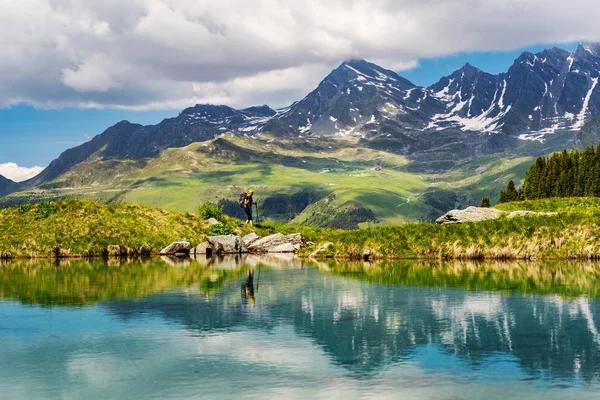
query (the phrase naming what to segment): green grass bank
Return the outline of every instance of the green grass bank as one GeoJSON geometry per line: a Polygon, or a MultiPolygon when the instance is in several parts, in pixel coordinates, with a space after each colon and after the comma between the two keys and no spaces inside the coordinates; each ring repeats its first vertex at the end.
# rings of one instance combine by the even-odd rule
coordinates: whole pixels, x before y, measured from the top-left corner
{"type": "MultiPolygon", "coordinates": [[[[302,249],[299,255],[307,256],[324,243],[331,241],[331,245],[319,258],[361,259],[366,249],[376,259],[491,259],[500,260],[539,259],[591,260],[600,259],[600,200],[591,198],[553,199],[504,204],[498,208],[509,210],[558,211],[558,216],[533,216],[509,219],[505,218],[477,223],[441,226],[428,223],[412,223],[400,225],[377,226],[351,231],[267,223],[252,229],[262,236],[276,232],[287,233],[300,232],[313,244],[302,249]]],[[[155,254],[171,242],[186,239],[195,245],[203,241],[207,235],[221,233],[212,228],[197,214],[173,212],[139,205],[123,204],[110,205],[88,200],[65,200],[0,210],[0,253],[5,258],[84,257],[110,255],[109,246],[119,246],[122,255],[146,255],[155,254]]],[[[242,236],[251,230],[238,220],[224,217],[227,229],[242,236]]]]}

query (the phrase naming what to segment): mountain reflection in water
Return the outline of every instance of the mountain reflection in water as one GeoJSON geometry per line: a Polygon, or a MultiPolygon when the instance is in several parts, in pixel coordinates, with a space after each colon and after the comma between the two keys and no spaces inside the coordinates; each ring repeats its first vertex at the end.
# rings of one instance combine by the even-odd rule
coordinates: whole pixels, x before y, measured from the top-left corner
{"type": "MultiPolygon", "coordinates": [[[[210,374],[224,373],[236,358],[266,374],[288,363],[294,366],[328,361],[353,378],[370,379],[396,365],[409,366],[416,362],[427,371],[458,371],[462,368],[479,373],[478,379],[493,381],[503,374],[490,372],[507,364],[515,366],[529,379],[552,388],[556,385],[597,387],[600,369],[600,303],[597,299],[600,268],[597,264],[573,264],[439,263],[405,262],[384,264],[344,263],[305,263],[296,259],[238,258],[220,260],[167,260],[155,259],[110,265],[103,261],[73,261],[68,265],[38,264],[23,262],[5,263],[0,268],[0,298],[51,307],[77,306],[83,313],[89,307],[98,308],[125,327],[156,320],[197,340],[193,348],[196,356],[224,363],[210,374]],[[301,346],[317,347],[327,355],[327,361],[314,359],[301,346]],[[270,341],[286,343],[279,349],[270,341]]],[[[145,357],[141,344],[130,338],[131,343],[119,348],[123,359],[145,357]]],[[[28,356],[0,350],[7,361],[17,363],[28,356]]],[[[81,351],[64,345],[61,352],[81,351]]]]}

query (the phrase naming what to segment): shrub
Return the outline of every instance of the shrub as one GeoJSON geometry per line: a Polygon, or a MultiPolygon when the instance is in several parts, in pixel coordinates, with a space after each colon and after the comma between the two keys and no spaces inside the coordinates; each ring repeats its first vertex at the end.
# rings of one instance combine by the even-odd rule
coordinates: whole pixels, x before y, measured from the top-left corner
{"type": "Polygon", "coordinates": [[[487,208],[491,207],[489,197],[483,197],[482,200],[480,207],[484,207],[487,208]]]}
{"type": "Polygon", "coordinates": [[[39,204],[34,218],[37,220],[44,219],[55,212],[56,212],[57,208],[55,204],[51,202],[44,201],[39,204]]]}
{"type": "Polygon", "coordinates": [[[200,218],[203,219],[215,218],[219,221],[224,222],[223,211],[223,207],[213,203],[205,203],[199,207],[198,213],[200,218]]]}
{"type": "Polygon", "coordinates": [[[33,205],[31,204],[23,204],[18,207],[18,210],[21,215],[28,213],[32,208],[33,210],[33,205]]]}
{"type": "Polygon", "coordinates": [[[224,224],[218,224],[210,227],[206,232],[207,236],[212,236],[229,235],[234,233],[233,229],[231,226],[224,224]]]}

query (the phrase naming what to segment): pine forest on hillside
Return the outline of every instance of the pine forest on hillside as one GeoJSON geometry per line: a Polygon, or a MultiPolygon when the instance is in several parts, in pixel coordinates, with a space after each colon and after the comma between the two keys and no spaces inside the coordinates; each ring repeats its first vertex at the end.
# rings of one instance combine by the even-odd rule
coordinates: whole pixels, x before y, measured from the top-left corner
{"type": "Polygon", "coordinates": [[[517,190],[513,181],[509,181],[506,190],[502,191],[500,197],[500,203],[503,203],[525,199],[530,200],[557,197],[600,197],[600,146],[596,148],[590,146],[582,151],[576,150],[570,151],[564,150],[547,157],[538,157],[535,163],[530,168],[526,174],[523,186],[517,190]]]}

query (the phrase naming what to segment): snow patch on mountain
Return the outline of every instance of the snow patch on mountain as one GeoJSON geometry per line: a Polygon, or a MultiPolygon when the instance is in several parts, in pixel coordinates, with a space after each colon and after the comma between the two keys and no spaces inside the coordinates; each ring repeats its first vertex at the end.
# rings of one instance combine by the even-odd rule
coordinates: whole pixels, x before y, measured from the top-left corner
{"type": "Polygon", "coordinates": [[[573,130],[580,130],[583,126],[585,122],[585,117],[588,110],[589,103],[593,92],[596,87],[598,83],[598,77],[592,79],[592,83],[591,87],[585,97],[582,109],[578,116],[577,121],[572,127],[573,130]]]}

